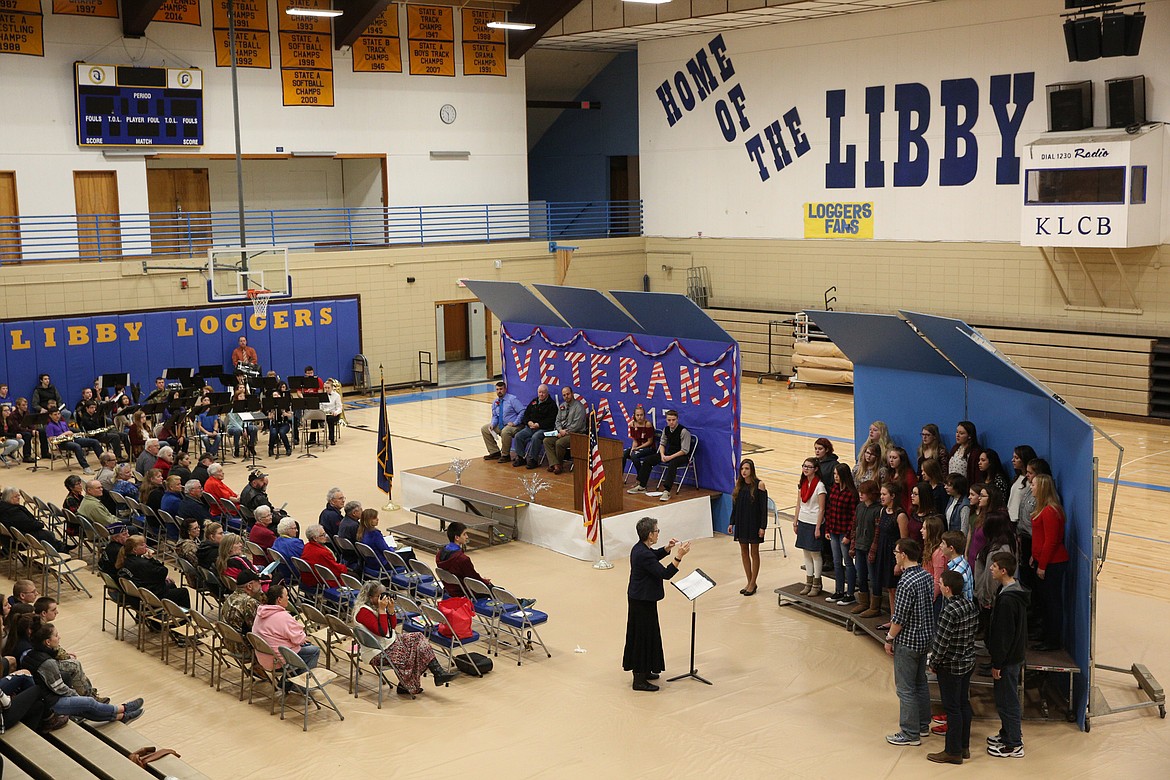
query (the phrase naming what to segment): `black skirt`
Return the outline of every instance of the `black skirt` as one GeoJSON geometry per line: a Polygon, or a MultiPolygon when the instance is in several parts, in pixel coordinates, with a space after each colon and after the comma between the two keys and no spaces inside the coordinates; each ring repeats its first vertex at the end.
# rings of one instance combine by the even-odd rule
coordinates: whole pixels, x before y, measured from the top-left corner
{"type": "Polygon", "coordinates": [[[623,662],[623,669],[641,674],[662,672],[665,667],[662,642],[656,601],[628,599],[628,614],[623,662]]]}

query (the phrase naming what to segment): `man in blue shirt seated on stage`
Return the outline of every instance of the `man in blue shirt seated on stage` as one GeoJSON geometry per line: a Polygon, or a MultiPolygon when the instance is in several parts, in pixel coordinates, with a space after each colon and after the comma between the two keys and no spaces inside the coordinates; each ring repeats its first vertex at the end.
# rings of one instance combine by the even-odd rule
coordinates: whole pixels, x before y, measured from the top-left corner
{"type": "Polygon", "coordinates": [[[521,428],[524,408],[515,395],[507,392],[506,383],[502,381],[495,384],[496,397],[492,401],[490,421],[480,429],[488,454],[483,457],[484,461],[497,460],[504,462],[509,462],[512,439],[521,428]],[[496,439],[497,435],[501,438],[498,445],[496,439]]]}

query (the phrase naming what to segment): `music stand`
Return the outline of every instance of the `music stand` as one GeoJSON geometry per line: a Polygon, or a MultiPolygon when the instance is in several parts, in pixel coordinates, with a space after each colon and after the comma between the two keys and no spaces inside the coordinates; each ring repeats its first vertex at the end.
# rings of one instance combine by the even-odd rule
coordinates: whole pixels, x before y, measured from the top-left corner
{"type": "Polygon", "coordinates": [[[33,465],[29,466],[27,470],[35,472],[45,467],[39,466],[41,445],[40,438],[44,437],[46,448],[48,445],[47,440],[47,436],[44,432],[44,426],[49,420],[49,412],[25,415],[24,421],[34,438],[30,446],[33,456],[33,465]]]}
{"type": "Polygon", "coordinates": [[[180,380],[186,378],[194,377],[194,369],[189,367],[172,367],[164,369],[162,376],[167,380],[180,380]]]}
{"type": "MultiPolygon", "coordinates": [[[[259,410],[259,399],[247,399],[256,402],[256,409],[249,411],[242,411],[236,410],[233,404],[233,409],[240,418],[245,424],[250,422],[255,424],[252,430],[253,436],[250,447],[252,468],[254,469],[257,463],[257,443],[259,435],[260,424],[267,421],[267,415],[263,412],[259,410]]],[[[250,405],[249,402],[244,405],[250,405]]]]}
{"type": "Polygon", "coordinates": [[[714,685],[710,681],[699,675],[695,666],[696,618],[696,611],[695,606],[698,598],[703,594],[714,587],[716,583],[705,573],[700,569],[696,568],[691,574],[672,584],[691,602],[692,610],[690,646],[690,667],[687,673],[667,679],[671,682],[690,677],[709,685],[714,685]]]}
{"type": "MultiPolygon", "coordinates": [[[[275,412],[276,422],[269,422],[271,426],[282,424],[281,419],[281,413],[284,411],[291,411],[292,407],[291,403],[293,399],[287,395],[276,397],[265,395],[262,399],[261,409],[265,412],[275,412]]],[[[273,457],[279,461],[280,456],[279,447],[273,447],[273,457]]],[[[274,434],[270,427],[270,443],[274,434]]],[[[275,383],[275,378],[268,378],[273,380],[275,383]]],[[[267,417],[267,413],[263,416],[267,417]]]]}

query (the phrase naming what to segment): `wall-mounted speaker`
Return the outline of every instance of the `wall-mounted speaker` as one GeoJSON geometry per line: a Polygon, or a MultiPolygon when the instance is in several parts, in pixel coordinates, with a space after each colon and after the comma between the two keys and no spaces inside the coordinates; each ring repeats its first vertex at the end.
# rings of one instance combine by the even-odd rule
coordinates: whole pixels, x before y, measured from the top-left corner
{"type": "Polygon", "coordinates": [[[1102,24],[1100,17],[1086,17],[1073,21],[1077,51],[1077,61],[1091,61],[1101,57],[1101,48],[1102,24]]]}
{"type": "Polygon", "coordinates": [[[1107,123],[1109,128],[1122,128],[1146,123],[1145,88],[1144,76],[1106,79],[1107,105],[1107,123]]]}
{"type": "Polygon", "coordinates": [[[1103,16],[1102,26],[1101,57],[1116,57],[1125,55],[1126,43],[1126,33],[1127,23],[1130,17],[1122,13],[1108,13],[1103,16]]]}
{"type": "Polygon", "coordinates": [[[1082,130],[1092,126],[1093,116],[1092,93],[1092,81],[1069,82],[1047,85],[1049,122],[1049,132],[1082,130]]]}

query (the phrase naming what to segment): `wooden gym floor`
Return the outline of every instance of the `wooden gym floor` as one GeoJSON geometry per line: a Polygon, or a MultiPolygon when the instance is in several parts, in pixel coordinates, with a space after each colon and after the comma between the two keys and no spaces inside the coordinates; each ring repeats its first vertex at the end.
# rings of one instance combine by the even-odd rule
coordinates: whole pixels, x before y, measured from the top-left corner
{"type": "MultiPolygon", "coordinates": [[[[765,545],[759,595],[745,599],[738,547],[724,536],[698,541],[686,565],[701,567],[720,584],[699,602],[697,667],[715,686],[682,679],[656,694],[633,693],[620,665],[625,620],[626,550],[606,550],[614,570],[594,571],[588,564],[518,542],[475,553],[478,570],[552,614],[543,635],[554,656],[528,653],[521,669],[501,655],[486,679],[457,679],[449,688],[436,690],[429,680],[417,702],[390,697],[380,712],[367,692],[358,701],[337,688],[345,723],[330,714],[311,717],[309,733],[267,714],[267,705],[242,703],[100,631],[100,601],[66,593],[59,623],[65,648],[78,655],[102,692],[118,701],[144,695],[147,714],[134,726],[211,777],[304,777],[377,772],[391,776],[582,777],[840,777],[849,772],[871,777],[989,776],[993,769],[1045,777],[1165,777],[1170,770],[1170,731],[1151,709],[1097,719],[1088,735],[1062,721],[1025,723],[1026,759],[1015,764],[985,755],[980,745],[998,726],[989,720],[975,722],[972,768],[941,767],[926,761],[925,753],[942,749],[942,738],[931,737],[919,748],[893,748],[882,737],[896,729],[897,705],[889,660],[873,641],[777,604],[772,589],[799,579],[801,559],[786,528],[787,557],[765,545]]],[[[1170,428],[1159,425],[1098,419],[1096,423],[1127,448],[1110,552],[1101,579],[1097,660],[1116,667],[1145,662],[1164,685],[1170,680],[1166,649],[1170,619],[1170,534],[1165,523],[1170,485],[1170,428]]],[[[753,457],[780,506],[790,504],[798,469],[817,435],[852,438],[852,396],[846,392],[744,381],[744,456],[753,457]]],[[[270,494],[305,525],[315,520],[332,485],[371,507],[386,503],[374,486],[375,404],[352,404],[341,443],[315,459],[263,460],[271,479],[270,494]]],[[[398,471],[483,454],[478,428],[487,417],[490,388],[484,385],[467,394],[397,396],[389,409],[398,471]]],[[[690,615],[685,602],[671,588],[660,606],[669,676],[686,672],[690,615]]],[[[59,503],[65,471],[0,470],[0,480],[59,503]]],[[[1131,678],[1117,675],[1099,681],[1113,705],[1139,701],[1131,678]]],[[[228,484],[241,489],[247,465],[227,465],[228,484]]],[[[402,511],[382,519],[386,526],[414,519],[402,511]]],[[[1111,449],[1100,446],[1102,463],[1113,463],[1111,449]]],[[[851,445],[838,447],[851,460],[851,445]]]]}

